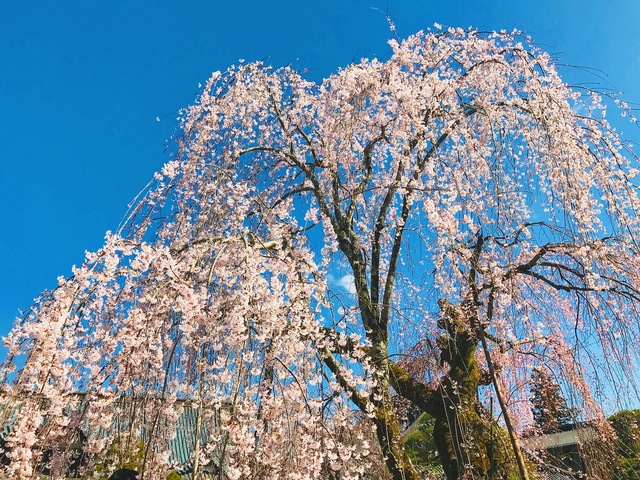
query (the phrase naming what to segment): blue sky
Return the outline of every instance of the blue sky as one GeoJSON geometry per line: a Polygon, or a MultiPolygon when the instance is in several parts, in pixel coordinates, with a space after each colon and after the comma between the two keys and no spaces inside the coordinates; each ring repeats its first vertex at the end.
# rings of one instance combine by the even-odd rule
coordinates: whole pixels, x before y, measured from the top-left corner
{"type": "MultiPolygon", "coordinates": [[[[200,1],[108,2],[66,0],[62,2],[0,0],[0,297],[0,335],[6,334],[20,309],[27,308],[42,290],[55,286],[57,275],[69,275],[72,264],[81,264],[85,251],[100,248],[106,231],[116,229],[131,200],[168,158],[166,149],[176,128],[179,109],[193,103],[199,87],[214,72],[240,60],[263,60],[276,66],[290,64],[308,71],[306,77],[317,81],[356,59],[388,55],[389,29],[383,11],[390,14],[402,38],[437,22],[449,26],[474,27],[485,30],[518,28],[532,35],[541,47],[555,54],[560,62],[595,70],[562,68],[566,80],[624,91],[626,101],[640,104],[640,1],[544,0],[497,1],[395,0],[200,1]]],[[[628,139],[640,141],[639,129],[623,121],[619,122],[628,139]]]]}

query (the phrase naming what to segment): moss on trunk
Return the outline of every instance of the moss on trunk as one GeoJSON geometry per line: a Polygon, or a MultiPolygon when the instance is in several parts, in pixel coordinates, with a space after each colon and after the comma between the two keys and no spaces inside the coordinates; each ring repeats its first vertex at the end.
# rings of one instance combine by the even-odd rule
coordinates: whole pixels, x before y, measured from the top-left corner
{"type": "Polygon", "coordinates": [[[481,384],[482,376],[475,356],[479,341],[475,332],[476,327],[467,309],[456,307],[444,300],[439,302],[443,314],[438,324],[445,332],[438,340],[438,345],[441,351],[441,361],[448,363],[449,370],[439,386],[440,399],[439,406],[429,413],[434,417],[434,440],[446,475],[449,480],[472,478],[515,479],[519,478],[518,470],[510,447],[503,431],[483,408],[478,399],[478,390],[481,384]]]}

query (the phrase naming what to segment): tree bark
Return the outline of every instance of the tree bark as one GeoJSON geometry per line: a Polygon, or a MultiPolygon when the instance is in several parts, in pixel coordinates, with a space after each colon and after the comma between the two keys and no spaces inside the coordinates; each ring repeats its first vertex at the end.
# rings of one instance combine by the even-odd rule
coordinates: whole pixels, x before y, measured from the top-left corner
{"type": "Polygon", "coordinates": [[[437,340],[441,353],[441,360],[450,368],[435,391],[415,379],[397,364],[391,364],[391,386],[402,396],[434,418],[434,440],[447,480],[456,480],[470,478],[515,479],[522,477],[514,455],[503,430],[482,407],[478,399],[478,388],[486,382],[475,357],[479,342],[468,312],[462,308],[442,299],[439,303],[442,310],[442,316],[438,323],[445,333],[437,340]]]}

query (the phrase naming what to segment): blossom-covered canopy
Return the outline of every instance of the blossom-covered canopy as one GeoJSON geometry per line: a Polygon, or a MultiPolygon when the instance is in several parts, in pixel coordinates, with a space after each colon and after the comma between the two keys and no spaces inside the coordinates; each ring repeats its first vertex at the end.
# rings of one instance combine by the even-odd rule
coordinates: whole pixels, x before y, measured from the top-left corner
{"type": "MultiPolygon", "coordinates": [[[[6,339],[11,361],[5,365],[2,401],[21,403],[11,435],[10,471],[27,479],[38,466],[39,444],[63,439],[78,427],[88,433],[87,450],[100,453],[123,431],[146,442],[145,475],[161,476],[172,460],[168,447],[184,402],[202,412],[195,437],[193,459],[196,470],[214,461],[228,478],[322,478],[339,471],[342,478],[364,478],[381,455],[394,478],[410,478],[413,467],[406,464],[392,394],[399,394],[436,417],[445,405],[458,410],[481,394],[498,396],[511,430],[523,430],[531,420],[528,381],[533,367],[545,366],[555,372],[575,406],[593,418],[603,397],[624,394],[634,383],[633,371],[637,357],[640,256],[636,159],[607,123],[602,97],[586,89],[571,89],[560,78],[550,57],[521,35],[449,29],[417,34],[401,42],[391,41],[392,55],[386,60],[361,60],[316,85],[288,66],[275,70],[255,62],[213,74],[196,104],[185,111],[176,154],[138,200],[121,228],[53,291],[44,293],[6,339]]],[[[456,472],[485,468],[466,465],[458,451],[456,472]]],[[[439,427],[466,435],[462,422],[439,427]]],[[[444,464],[447,446],[438,444],[444,464]]]]}

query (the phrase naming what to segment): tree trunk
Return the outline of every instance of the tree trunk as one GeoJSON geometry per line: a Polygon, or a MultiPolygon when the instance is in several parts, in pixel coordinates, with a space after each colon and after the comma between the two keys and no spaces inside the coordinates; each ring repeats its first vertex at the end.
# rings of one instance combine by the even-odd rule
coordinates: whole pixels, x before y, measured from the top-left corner
{"type": "Polygon", "coordinates": [[[373,335],[374,341],[373,347],[370,351],[372,359],[379,373],[378,383],[373,393],[375,409],[375,422],[377,438],[386,464],[394,480],[419,480],[418,475],[408,455],[405,451],[400,424],[392,399],[390,390],[391,386],[390,379],[392,372],[389,367],[388,354],[388,346],[385,329],[373,335]]]}
{"type": "Polygon", "coordinates": [[[482,377],[476,358],[478,344],[473,323],[460,306],[456,307],[443,300],[439,302],[443,315],[437,324],[446,332],[438,340],[442,361],[448,364],[449,370],[439,386],[440,401],[438,406],[429,412],[435,419],[434,432],[434,439],[447,480],[456,480],[469,478],[514,479],[519,478],[517,466],[503,430],[483,408],[478,399],[478,389],[482,383],[482,377]]]}
{"type": "Polygon", "coordinates": [[[391,402],[391,396],[388,391],[382,405],[376,408],[375,421],[377,438],[382,449],[383,456],[388,469],[394,480],[418,480],[419,477],[408,456],[404,449],[404,442],[398,419],[394,407],[391,402]]]}

